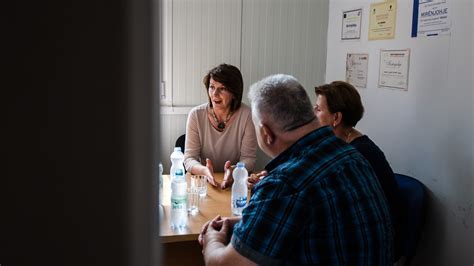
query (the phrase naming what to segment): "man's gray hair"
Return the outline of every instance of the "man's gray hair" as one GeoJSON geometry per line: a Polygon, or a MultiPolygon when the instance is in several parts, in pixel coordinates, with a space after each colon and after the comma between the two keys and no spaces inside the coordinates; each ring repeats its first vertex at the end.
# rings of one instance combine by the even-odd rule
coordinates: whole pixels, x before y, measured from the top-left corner
{"type": "Polygon", "coordinates": [[[271,125],[275,125],[277,129],[283,132],[290,131],[306,124],[307,124],[316,118],[309,98],[305,90],[299,82],[292,75],[279,74],[269,76],[251,85],[248,95],[253,114],[260,122],[264,116],[271,121],[271,125]]]}

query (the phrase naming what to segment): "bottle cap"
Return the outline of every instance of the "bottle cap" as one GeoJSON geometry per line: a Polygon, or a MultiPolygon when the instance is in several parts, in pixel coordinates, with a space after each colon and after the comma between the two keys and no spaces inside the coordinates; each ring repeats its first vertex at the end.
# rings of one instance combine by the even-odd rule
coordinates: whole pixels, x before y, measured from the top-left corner
{"type": "Polygon", "coordinates": [[[174,151],[177,151],[182,152],[180,147],[174,147],[174,151]]]}
{"type": "Polygon", "coordinates": [[[245,163],[243,162],[238,162],[237,165],[238,168],[244,168],[245,167],[245,163]]]}

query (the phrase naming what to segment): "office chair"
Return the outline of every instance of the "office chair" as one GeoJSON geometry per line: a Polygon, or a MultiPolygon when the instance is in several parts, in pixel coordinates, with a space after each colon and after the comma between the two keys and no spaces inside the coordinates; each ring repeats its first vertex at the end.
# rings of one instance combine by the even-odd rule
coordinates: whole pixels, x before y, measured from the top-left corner
{"type": "Polygon", "coordinates": [[[401,210],[403,214],[402,218],[401,238],[401,247],[400,254],[403,259],[404,256],[404,266],[410,265],[410,264],[416,252],[416,248],[419,238],[425,214],[425,201],[426,195],[425,186],[418,180],[412,177],[400,174],[395,174],[396,181],[399,187],[401,202],[401,210]]]}
{"type": "Polygon", "coordinates": [[[185,134],[182,135],[176,140],[175,147],[180,147],[182,152],[184,153],[185,145],[185,134]]]}

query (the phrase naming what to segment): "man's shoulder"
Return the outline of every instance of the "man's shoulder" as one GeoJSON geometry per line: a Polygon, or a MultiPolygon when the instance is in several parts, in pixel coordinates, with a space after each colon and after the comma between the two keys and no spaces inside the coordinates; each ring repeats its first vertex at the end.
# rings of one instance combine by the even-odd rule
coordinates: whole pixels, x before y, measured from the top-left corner
{"type": "Polygon", "coordinates": [[[336,139],[338,137],[329,137],[318,143],[314,143],[306,148],[299,154],[294,155],[291,159],[279,166],[277,169],[284,173],[288,173],[286,176],[282,174],[282,179],[292,186],[297,190],[303,190],[326,180],[331,177],[338,176],[342,174],[348,176],[357,176],[360,171],[365,172],[368,164],[366,160],[354,147],[336,139]]]}
{"type": "Polygon", "coordinates": [[[329,168],[339,164],[344,164],[345,161],[350,160],[360,160],[358,152],[354,147],[346,143],[334,135],[328,133],[318,138],[314,137],[305,142],[300,149],[301,151],[295,153],[295,156],[292,156],[288,163],[290,168],[293,166],[297,172],[300,165],[318,172],[317,169],[325,168],[329,168]]]}
{"type": "Polygon", "coordinates": [[[280,171],[276,170],[274,170],[266,176],[261,181],[257,183],[255,187],[254,186],[253,194],[260,193],[268,194],[267,191],[270,191],[281,190],[281,188],[288,188],[288,183],[286,182],[286,178],[284,178],[284,174],[280,171]]]}

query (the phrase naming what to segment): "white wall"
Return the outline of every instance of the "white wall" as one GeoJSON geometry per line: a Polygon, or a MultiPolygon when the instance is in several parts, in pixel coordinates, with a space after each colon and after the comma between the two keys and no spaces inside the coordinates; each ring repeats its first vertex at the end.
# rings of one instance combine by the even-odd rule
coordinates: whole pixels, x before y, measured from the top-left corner
{"type": "Polygon", "coordinates": [[[242,49],[241,66],[246,89],[255,82],[270,74],[284,73],[294,75],[308,91],[309,95],[314,98],[314,86],[324,80],[326,55],[327,21],[328,0],[257,0],[243,0],[242,37],[242,49]]]}
{"type": "MultiPolygon", "coordinates": [[[[241,69],[244,80],[244,102],[248,102],[246,95],[250,85],[271,74],[284,73],[294,75],[306,89],[309,95],[314,99],[314,86],[324,81],[326,53],[327,15],[329,2],[325,0],[257,0],[243,0],[242,21],[242,46],[241,69]]],[[[262,169],[270,159],[258,148],[256,170],[262,169]]]]}
{"type": "MultiPolygon", "coordinates": [[[[197,0],[169,0],[165,2],[164,58],[165,62],[164,77],[167,98],[162,102],[169,107],[162,109],[161,122],[161,158],[168,158],[177,137],[184,133],[187,114],[191,107],[208,101],[202,82],[203,75],[212,67],[224,62],[236,65],[241,69],[244,81],[244,102],[247,102],[247,90],[251,84],[268,75],[278,73],[285,73],[295,75],[308,90],[309,95],[314,98],[313,87],[323,82],[325,73],[328,0],[227,0],[223,1],[197,0]]],[[[259,150],[257,156],[257,169],[261,169],[270,159],[259,150]]],[[[170,166],[167,159],[163,161],[166,174],[170,166]]]]}
{"type": "Polygon", "coordinates": [[[368,12],[370,1],[330,0],[328,35],[327,64],[326,82],[345,79],[345,57],[348,52],[358,52],[369,53],[368,88],[359,89],[366,109],[364,117],[358,127],[375,141],[385,153],[395,172],[406,174],[415,177],[425,184],[429,192],[429,204],[427,221],[414,265],[472,265],[474,262],[472,249],[474,236],[473,229],[474,132],[473,87],[473,20],[474,8],[471,0],[450,0],[452,20],[451,35],[425,38],[411,38],[412,0],[398,0],[396,36],[393,40],[368,41],[368,12]],[[379,49],[404,49],[411,48],[409,82],[408,92],[377,87],[379,59],[379,49]],[[341,41],[341,10],[363,7],[362,36],[360,41],[341,41]]]}

